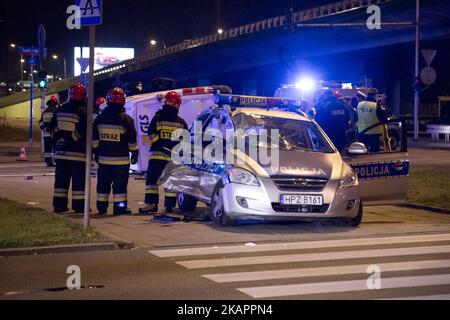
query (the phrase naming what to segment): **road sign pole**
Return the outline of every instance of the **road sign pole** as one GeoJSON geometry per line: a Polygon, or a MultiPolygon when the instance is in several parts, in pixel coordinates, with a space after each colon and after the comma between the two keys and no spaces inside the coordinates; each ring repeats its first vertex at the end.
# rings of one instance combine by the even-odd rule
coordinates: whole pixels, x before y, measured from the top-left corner
{"type": "Polygon", "coordinates": [[[89,89],[87,113],[87,123],[86,146],[86,167],[85,176],[86,180],[85,189],[84,228],[89,229],[90,215],[91,183],[91,170],[92,148],[93,124],[92,122],[93,118],[94,94],[94,58],[96,27],[95,25],[89,27],[90,56],[89,67],[89,89]]]}
{"type": "Polygon", "coordinates": [[[29,152],[33,151],[32,150],[33,138],[33,114],[34,86],[34,64],[30,63],[30,84],[31,82],[30,91],[30,119],[29,138],[29,152]]]}
{"type": "MultiPolygon", "coordinates": [[[[419,62],[420,40],[420,0],[416,0],[416,31],[415,54],[415,81],[419,80],[419,62]]],[[[415,88],[414,95],[414,140],[417,141],[419,140],[419,115],[420,95],[419,88],[415,88]]]]}

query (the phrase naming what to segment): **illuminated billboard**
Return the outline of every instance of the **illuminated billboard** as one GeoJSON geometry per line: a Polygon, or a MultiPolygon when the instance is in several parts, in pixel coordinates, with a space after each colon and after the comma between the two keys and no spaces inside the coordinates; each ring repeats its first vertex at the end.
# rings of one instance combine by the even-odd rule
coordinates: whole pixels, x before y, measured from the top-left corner
{"type": "MultiPolygon", "coordinates": [[[[133,59],[135,55],[135,50],[132,48],[95,48],[94,70],[97,70],[106,67],[106,66],[115,64],[129,59],[133,59]]],[[[81,67],[79,61],[81,57],[81,52],[80,47],[74,47],[74,70],[75,76],[81,75],[81,67]]],[[[90,51],[88,47],[84,47],[82,57],[86,59],[89,58],[90,51]]],[[[89,69],[87,66],[86,73],[89,69]]]]}

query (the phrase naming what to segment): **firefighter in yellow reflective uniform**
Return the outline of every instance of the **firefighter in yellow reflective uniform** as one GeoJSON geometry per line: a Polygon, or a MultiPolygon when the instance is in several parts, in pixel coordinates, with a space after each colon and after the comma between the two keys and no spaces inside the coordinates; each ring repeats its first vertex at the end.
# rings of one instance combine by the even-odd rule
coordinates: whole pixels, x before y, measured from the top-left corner
{"type": "Polygon", "coordinates": [[[47,167],[55,167],[54,162],[53,132],[51,128],[52,121],[54,116],[58,109],[59,104],[58,99],[54,94],[47,103],[47,108],[43,112],[39,124],[42,131],[42,135],[44,144],[44,157],[47,167]]]}
{"type": "MultiPolygon", "coordinates": [[[[158,212],[158,206],[159,200],[158,187],[157,183],[166,166],[171,160],[171,150],[179,143],[175,141],[171,141],[172,133],[178,129],[188,129],[187,124],[178,114],[182,101],[181,97],[178,93],[171,91],[165,96],[165,103],[162,109],[157,112],[150,124],[148,133],[151,146],[150,150],[149,163],[147,172],[146,191],[145,199],[146,207],[140,209],[138,213],[145,214],[150,214],[158,212]]],[[[173,209],[176,205],[177,194],[169,190],[165,190],[165,201],[166,213],[172,213],[173,209]]]]}
{"type": "Polygon", "coordinates": [[[358,124],[359,138],[368,148],[371,153],[375,153],[380,151],[381,137],[384,142],[384,129],[383,124],[387,119],[387,111],[379,105],[376,98],[378,91],[375,89],[370,89],[368,93],[366,101],[359,102],[357,109],[358,115],[358,124]]]}
{"type": "Polygon", "coordinates": [[[104,111],[97,117],[94,123],[93,136],[93,151],[96,162],[99,163],[97,189],[97,207],[99,215],[105,215],[108,209],[111,186],[113,190],[114,215],[132,214],[127,208],[127,188],[129,179],[130,159],[131,152],[131,164],[137,164],[139,152],[137,142],[137,136],[133,119],[124,112],[125,98],[125,92],[120,88],[115,88],[109,91],[106,100],[108,105],[104,111]]]}
{"type": "Polygon", "coordinates": [[[68,211],[68,192],[72,180],[72,209],[77,213],[84,213],[85,189],[86,127],[86,110],[85,106],[87,92],[84,86],[79,83],[72,85],[69,91],[69,101],[60,106],[53,119],[49,129],[54,131],[55,157],[56,166],[53,205],[55,213],[62,213],[68,211]]]}

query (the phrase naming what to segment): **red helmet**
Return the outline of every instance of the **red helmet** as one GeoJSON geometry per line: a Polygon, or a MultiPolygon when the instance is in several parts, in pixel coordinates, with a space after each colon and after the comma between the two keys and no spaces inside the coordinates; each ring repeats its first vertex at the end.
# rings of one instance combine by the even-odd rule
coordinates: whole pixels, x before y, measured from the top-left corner
{"type": "Polygon", "coordinates": [[[178,105],[179,107],[180,103],[181,105],[182,99],[181,95],[174,91],[170,91],[165,97],[165,103],[168,104],[175,106],[178,105]]]}
{"type": "Polygon", "coordinates": [[[107,102],[108,103],[112,103],[116,104],[125,105],[125,94],[122,88],[117,87],[113,89],[111,89],[108,93],[106,98],[107,102]]]}
{"type": "Polygon", "coordinates": [[[106,99],[103,97],[101,97],[96,100],[96,105],[98,106],[102,105],[106,103],[106,99]]]}
{"type": "Polygon", "coordinates": [[[76,83],[72,85],[69,90],[69,98],[70,100],[74,100],[80,102],[85,102],[86,98],[87,92],[86,88],[80,83],[76,83]]]}
{"type": "Polygon", "coordinates": [[[58,102],[58,97],[54,95],[52,97],[51,95],[50,101],[54,102],[54,103],[58,104],[59,100],[58,102]]]}

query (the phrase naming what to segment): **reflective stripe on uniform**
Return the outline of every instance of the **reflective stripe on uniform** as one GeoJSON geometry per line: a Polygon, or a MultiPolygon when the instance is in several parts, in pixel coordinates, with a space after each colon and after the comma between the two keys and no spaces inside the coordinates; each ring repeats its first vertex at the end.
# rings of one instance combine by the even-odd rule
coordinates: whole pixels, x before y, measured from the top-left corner
{"type": "Polygon", "coordinates": [[[84,153],[70,152],[65,152],[61,154],[57,153],[56,153],[54,157],[58,160],[63,160],[80,161],[85,162],[86,160],[86,156],[84,153]]]}
{"type": "Polygon", "coordinates": [[[165,189],[164,192],[165,190],[165,197],[177,197],[177,193],[172,191],[172,190],[165,189]]]}
{"type": "Polygon", "coordinates": [[[85,191],[72,191],[72,199],[75,200],[84,200],[85,198],[85,191]]]}
{"type": "Polygon", "coordinates": [[[154,135],[150,135],[149,138],[149,142],[150,144],[154,143],[159,140],[159,136],[155,134],[154,135]]]}
{"type": "Polygon", "coordinates": [[[150,160],[156,160],[171,161],[171,156],[165,155],[164,153],[160,152],[150,152],[149,157],[150,160]]]}
{"type": "Polygon", "coordinates": [[[109,194],[102,194],[98,193],[97,196],[97,201],[100,202],[108,202],[109,200],[109,194]]]}
{"type": "Polygon", "coordinates": [[[146,186],[146,194],[158,194],[158,186],[146,186]]]}
{"type": "Polygon", "coordinates": [[[121,134],[125,134],[126,132],[126,128],[124,126],[116,125],[105,125],[101,124],[103,125],[98,125],[98,129],[101,130],[112,130],[117,131],[121,134]]]}
{"type": "Polygon", "coordinates": [[[100,141],[98,140],[94,140],[93,143],[93,147],[94,149],[99,148],[100,144],[100,141]]]}
{"type": "Polygon", "coordinates": [[[129,163],[129,157],[106,157],[100,156],[99,158],[99,162],[100,164],[109,165],[128,165],[129,163]]]}
{"type": "Polygon", "coordinates": [[[67,198],[68,196],[68,189],[55,188],[54,191],[54,197],[59,198],[67,198]]]}
{"type": "Polygon", "coordinates": [[[138,151],[139,149],[138,144],[136,143],[132,144],[128,144],[128,147],[130,151],[138,151]]]}
{"type": "Polygon", "coordinates": [[[44,153],[44,158],[48,158],[53,156],[53,153],[44,153]]]}
{"type": "Polygon", "coordinates": [[[113,196],[113,200],[115,203],[120,202],[128,201],[127,200],[127,194],[114,194],[113,196]]]}

